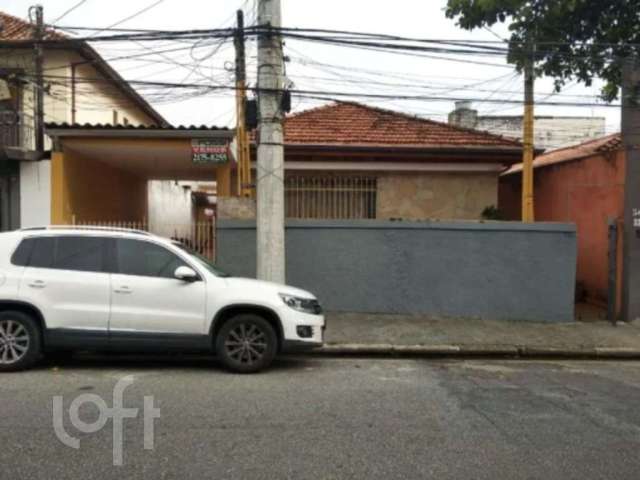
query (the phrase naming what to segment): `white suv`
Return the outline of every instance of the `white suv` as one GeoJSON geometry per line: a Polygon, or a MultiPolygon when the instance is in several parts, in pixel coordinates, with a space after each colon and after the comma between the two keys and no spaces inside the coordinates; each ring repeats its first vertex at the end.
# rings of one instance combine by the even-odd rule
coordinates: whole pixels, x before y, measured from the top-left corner
{"type": "Polygon", "coordinates": [[[256,372],[268,366],[278,352],[322,345],[325,321],[318,300],[308,292],[291,287],[257,280],[232,277],[220,271],[208,260],[182,244],[144,232],[121,229],[62,227],[24,229],[0,234],[0,372],[24,369],[35,363],[43,352],[101,351],[138,352],[195,351],[215,352],[229,369],[238,372],[256,372]]]}

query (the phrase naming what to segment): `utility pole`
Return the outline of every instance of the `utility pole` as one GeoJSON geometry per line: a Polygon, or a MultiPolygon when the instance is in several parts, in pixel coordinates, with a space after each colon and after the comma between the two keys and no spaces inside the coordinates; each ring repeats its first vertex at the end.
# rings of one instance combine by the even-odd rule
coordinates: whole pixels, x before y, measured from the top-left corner
{"type": "Polygon", "coordinates": [[[534,194],[533,171],[534,143],[534,73],[533,62],[531,59],[524,68],[524,91],[525,98],[523,128],[523,142],[524,146],[523,153],[522,188],[522,222],[534,222],[534,194]]]}
{"type": "Polygon", "coordinates": [[[35,33],[35,82],[36,86],[35,91],[34,113],[35,121],[35,147],[36,151],[41,157],[44,150],[44,90],[43,67],[43,49],[42,42],[44,35],[43,6],[37,5],[32,8],[35,13],[36,26],[35,33]]]}
{"type": "Polygon", "coordinates": [[[283,115],[281,104],[283,89],[283,77],[284,61],[280,34],[275,29],[281,28],[281,7],[280,0],[258,0],[258,26],[262,29],[258,41],[258,101],[259,105],[257,163],[256,183],[257,187],[257,278],[281,283],[285,282],[285,240],[284,217],[284,168],[283,115]]]}
{"type": "Polygon", "coordinates": [[[623,68],[622,109],[622,141],[626,156],[625,167],[624,226],[622,313],[625,321],[630,321],[640,318],[640,170],[640,68],[637,58],[630,58],[625,61],[623,68]]]}
{"type": "Polygon", "coordinates": [[[237,26],[234,38],[234,43],[236,54],[235,68],[236,84],[236,114],[237,122],[236,126],[237,158],[238,167],[237,174],[237,191],[240,196],[247,197],[251,197],[251,178],[250,151],[248,135],[246,127],[246,116],[245,112],[246,100],[246,66],[245,51],[244,28],[244,16],[242,10],[237,10],[237,26]]]}

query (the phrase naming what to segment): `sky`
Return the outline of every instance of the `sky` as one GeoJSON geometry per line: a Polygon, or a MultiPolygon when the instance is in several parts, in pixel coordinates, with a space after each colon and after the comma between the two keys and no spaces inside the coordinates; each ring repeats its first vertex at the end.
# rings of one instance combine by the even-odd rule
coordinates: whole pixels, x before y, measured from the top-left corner
{"type": "MultiPolygon", "coordinates": [[[[369,51],[288,39],[285,43],[287,77],[297,89],[381,94],[420,95],[502,100],[522,100],[523,80],[502,57],[457,57],[457,61],[369,51]],[[496,64],[483,65],[474,62],[496,64]]],[[[443,14],[446,0],[322,0],[282,0],[283,27],[318,28],[399,35],[407,37],[467,40],[495,40],[508,37],[506,25],[470,32],[462,30],[443,14]]],[[[164,29],[172,30],[231,27],[235,25],[235,10],[243,8],[247,26],[255,23],[255,0],[87,0],[59,21],[59,17],[80,0],[42,0],[46,22],[62,26],[105,28],[117,23],[149,6],[148,11],[120,24],[117,28],[164,29]]],[[[125,79],[221,85],[232,85],[234,52],[232,44],[208,40],[197,43],[93,43],[95,47],[125,79]],[[116,57],[142,54],[134,60],[116,57]],[[166,53],[150,54],[160,50],[174,50],[166,53]]],[[[140,91],[171,124],[232,126],[234,121],[234,92],[217,92],[186,99],[184,90],[169,91],[139,87],[140,91]]],[[[352,100],[443,121],[454,107],[453,100],[374,100],[354,96],[352,100]]],[[[536,98],[549,100],[595,103],[600,84],[597,80],[591,88],[571,83],[558,95],[552,95],[552,79],[544,78],[536,81],[536,98]]],[[[605,116],[607,132],[619,131],[620,113],[618,108],[537,106],[535,115],[605,116]]],[[[480,114],[515,115],[523,113],[521,106],[503,103],[475,103],[480,114]]],[[[26,17],[31,0],[0,0],[0,9],[22,18],[26,17]]],[[[252,41],[247,44],[249,82],[256,80],[256,46],[252,41]]],[[[317,106],[321,101],[293,97],[293,109],[299,110],[317,106]]],[[[90,105],[91,98],[82,100],[90,105]]]]}

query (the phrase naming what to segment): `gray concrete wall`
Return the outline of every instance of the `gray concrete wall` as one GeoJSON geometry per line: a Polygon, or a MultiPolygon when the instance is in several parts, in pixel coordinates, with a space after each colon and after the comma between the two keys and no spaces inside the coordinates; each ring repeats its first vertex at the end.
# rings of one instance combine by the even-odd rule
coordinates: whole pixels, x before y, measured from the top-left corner
{"type": "MultiPolygon", "coordinates": [[[[422,314],[493,319],[531,320],[555,322],[573,320],[573,307],[576,266],[576,232],[573,225],[536,223],[530,225],[513,222],[450,222],[318,221],[288,221],[286,232],[287,266],[287,283],[314,292],[328,311],[422,314]]],[[[220,267],[237,276],[255,277],[255,223],[250,221],[219,220],[217,234],[217,262],[220,267]]]]}

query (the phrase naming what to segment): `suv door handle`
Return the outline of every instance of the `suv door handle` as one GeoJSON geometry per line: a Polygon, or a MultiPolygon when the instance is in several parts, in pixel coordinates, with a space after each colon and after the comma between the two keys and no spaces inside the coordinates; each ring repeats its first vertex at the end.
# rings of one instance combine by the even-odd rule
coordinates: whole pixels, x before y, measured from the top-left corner
{"type": "Polygon", "coordinates": [[[33,288],[43,288],[46,286],[46,282],[42,280],[34,280],[30,282],[27,285],[33,288]]]}
{"type": "Polygon", "coordinates": [[[115,291],[113,292],[120,294],[128,294],[132,293],[132,291],[130,287],[126,286],[122,286],[113,290],[115,291]]]}

